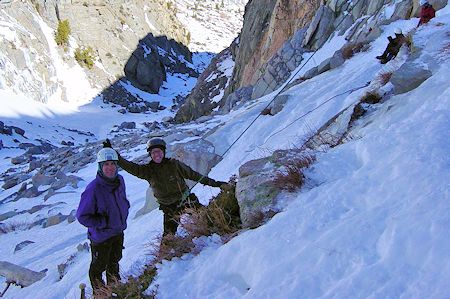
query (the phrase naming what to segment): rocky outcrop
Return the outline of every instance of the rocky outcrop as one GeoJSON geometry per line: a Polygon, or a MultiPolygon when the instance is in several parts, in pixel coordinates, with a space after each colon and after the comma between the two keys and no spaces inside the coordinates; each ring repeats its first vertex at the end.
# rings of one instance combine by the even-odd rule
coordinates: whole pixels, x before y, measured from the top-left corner
{"type": "Polygon", "coordinates": [[[262,76],[256,81],[252,95],[252,99],[258,98],[275,90],[290,77],[291,73],[299,66],[303,59],[303,54],[305,50],[302,46],[306,29],[296,31],[293,37],[288,39],[283,45],[264,66],[261,67],[262,76]]]}
{"type": "Polygon", "coordinates": [[[172,156],[182,161],[198,172],[206,176],[214,165],[215,166],[221,159],[221,157],[215,153],[214,145],[206,140],[200,138],[186,143],[182,143],[176,144],[171,147],[172,156]]]}
{"type": "MultiPolygon", "coordinates": [[[[236,197],[239,204],[242,227],[252,227],[259,226],[281,210],[283,209],[284,203],[280,201],[278,196],[283,190],[283,186],[277,183],[277,178],[286,166],[294,164],[299,158],[303,157],[299,150],[276,150],[271,156],[247,162],[239,168],[239,176],[236,187],[236,197]]],[[[299,189],[302,186],[292,186],[299,189]]],[[[299,167],[297,170],[301,171],[299,167]]]]}
{"type": "Polygon", "coordinates": [[[391,82],[394,87],[394,94],[398,94],[405,93],[412,90],[416,88],[426,80],[432,76],[432,72],[428,69],[422,63],[418,64],[413,62],[403,64],[399,69],[394,72],[391,78],[391,82]]]}
{"type": "Polygon", "coordinates": [[[235,59],[236,65],[231,83],[225,94],[227,95],[241,87],[255,84],[259,78],[263,75],[264,71],[261,69],[289,38],[291,38],[299,28],[304,28],[311,20],[316,10],[319,6],[319,1],[270,0],[264,0],[260,1],[251,1],[247,4],[244,16],[244,21],[243,28],[239,37],[239,44],[235,59]]]}
{"type": "Polygon", "coordinates": [[[180,44],[173,40],[169,40],[166,36],[156,37],[149,33],[146,37],[140,40],[136,49],[132,54],[125,66],[124,71],[127,79],[136,87],[142,90],[152,93],[158,93],[162,84],[166,79],[166,72],[186,74],[192,77],[197,77],[198,73],[187,64],[192,62],[191,54],[187,47],[180,44]]]}
{"type": "MultiPolygon", "coordinates": [[[[252,98],[258,98],[275,90],[281,86],[301,62],[303,58],[303,53],[319,49],[328,39],[337,35],[346,34],[345,39],[350,43],[359,43],[366,44],[379,36],[382,30],[381,26],[399,19],[407,19],[417,14],[418,8],[416,1],[406,0],[397,2],[388,9],[383,0],[372,1],[362,0],[354,3],[330,0],[324,1],[314,1],[309,3],[286,0],[271,1],[267,0],[261,5],[260,1],[252,1],[248,3],[244,17],[244,25],[234,52],[236,65],[231,82],[225,93],[225,99],[235,91],[245,86],[253,86],[252,98]],[[369,18],[364,16],[374,16],[369,18]]],[[[344,62],[340,55],[336,55],[306,73],[304,79],[310,78],[320,73],[339,66],[344,62]]]]}
{"type": "Polygon", "coordinates": [[[174,119],[178,123],[190,121],[211,113],[213,109],[217,107],[223,95],[223,91],[228,84],[234,64],[232,60],[230,49],[226,49],[213,58],[206,70],[201,74],[194,88],[178,111],[174,119]]]}
{"type": "MultiPolygon", "coordinates": [[[[61,82],[53,79],[58,75],[58,67],[54,62],[54,58],[57,54],[67,63],[67,67],[73,67],[76,63],[71,52],[77,47],[91,47],[95,57],[100,64],[94,64],[94,68],[85,71],[92,85],[106,87],[124,74],[124,67],[136,45],[150,32],[158,36],[165,36],[167,40],[173,40],[180,44],[187,45],[189,41],[189,33],[177,19],[175,9],[167,5],[166,1],[154,0],[149,1],[135,0],[126,3],[122,1],[113,0],[99,1],[82,1],[38,0],[34,1],[12,1],[1,4],[0,21],[11,26],[4,36],[6,40],[0,44],[0,76],[5,79],[0,84],[4,84],[18,94],[24,94],[28,97],[45,103],[51,95],[61,89],[62,100],[67,100],[66,88],[61,82]],[[59,20],[68,20],[71,30],[71,36],[70,47],[58,47],[55,53],[53,36],[59,20]]],[[[189,61],[190,53],[184,56],[189,61]]],[[[176,55],[182,53],[175,51],[176,55]]]]}
{"type": "Polygon", "coordinates": [[[37,272],[9,262],[5,261],[0,261],[0,275],[6,278],[9,283],[13,283],[19,286],[24,287],[29,286],[45,277],[47,269],[40,272],[37,272]]]}

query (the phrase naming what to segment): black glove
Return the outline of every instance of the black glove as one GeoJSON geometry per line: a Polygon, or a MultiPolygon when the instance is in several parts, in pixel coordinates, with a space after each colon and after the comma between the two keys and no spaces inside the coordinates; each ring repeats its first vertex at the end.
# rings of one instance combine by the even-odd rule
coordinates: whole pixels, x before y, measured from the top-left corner
{"type": "Polygon", "coordinates": [[[112,145],[109,139],[107,138],[103,143],[103,148],[112,148],[112,145]]]}

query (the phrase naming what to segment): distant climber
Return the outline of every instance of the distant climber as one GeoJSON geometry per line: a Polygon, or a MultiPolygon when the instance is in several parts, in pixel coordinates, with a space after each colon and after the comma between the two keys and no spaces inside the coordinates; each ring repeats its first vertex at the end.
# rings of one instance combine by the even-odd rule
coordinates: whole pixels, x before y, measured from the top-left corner
{"type": "Polygon", "coordinates": [[[395,58],[403,44],[407,44],[407,41],[401,30],[402,29],[396,28],[394,32],[395,33],[395,37],[393,38],[389,36],[388,38],[389,42],[385,50],[382,55],[376,56],[377,60],[378,58],[383,65],[392,59],[395,58]]]}
{"type": "Polygon", "coordinates": [[[118,155],[113,149],[107,148],[102,148],[97,155],[98,171],[95,179],[89,183],[82,195],[76,215],[79,222],[88,228],[88,237],[91,243],[91,250],[92,258],[89,271],[89,277],[94,293],[94,297],[99,293],[104,285],[102,274],[105,270],[108,285],[120,280],[119,269],[119,262],[122,256],[124,237],[123,231],[127,228],[127,220],[130,204],[126,197],[125,183],[123,177],[118,174],[118,155]]]}
{"type": "Polygon", "coordinates": [[[431,4],[429,4],[428,0],[420,0],[419,2],[421,6],[420,17],[419,23],[418,23],[417,27],[421,26],[420,25],[428,23],[431,19],[435,17],[435,10],[431,4]]]}
{"type": "MultiPolygon", "coordinates": [[[[150,162],[144,165],[141,165],[128,161],[119,155],[118,165],[131,174],[135,176],[148,181],[160,206],[159,209],[163,211],[164,217],[164,227],[163,236],[176,233],[178,226],[180,217],[185,208],[190,207],[199,207],[201,206],[196,195],[191,193],[184,179],[189,179],[207,185],[224,189],[228,188],[228,183],[214,180],[195,171],[185,164],[178,160],[165,157],[166,151],[166,142],[160,138],[153,138],[147,142],[147,151],[151,158],[150,162]]],[[[112,147],[108,138],[104,143],[105,148],[112,147]]]]}

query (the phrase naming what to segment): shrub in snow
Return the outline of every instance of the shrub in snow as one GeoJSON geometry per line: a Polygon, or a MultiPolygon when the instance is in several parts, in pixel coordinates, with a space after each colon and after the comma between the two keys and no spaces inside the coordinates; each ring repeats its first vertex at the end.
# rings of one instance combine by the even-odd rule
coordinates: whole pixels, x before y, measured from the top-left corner
{"type": "Polygon", "coordinates": [[[347,43],[342,49],[342,56],[345,60],[349,59],[355,55],[357,53],[361,52],[365,47],[366,43],[358,42],[356,43],[347,43]]]}
{"type": "Polygon", "coordinates": [[[360,101],[362,103],[374,104],[379,103],[382,98],[377,92],[373,91],[369,92],[368,92],[363,95],[360,101]]]}
{"type": "Polygon", "coordinates": [[[83,47],[81,48],[77,48],[75,51],[74,55],[76,60],[81,66],[86,67],[89,69],[93,67],[95,59],[95,55],[93,49],[90,47],[83,47]]]}
{"type": "Polygon", "coordinates": [[[305,181],[305,177],[303,173],[303,169],[308,168],[315,161],[315,157],[311,155],[306,155],[297,157],[293,160],[288,161],[288,164],[284,165],[282,169],[278,170],[276,176],[274,180],[274,185],[279,188],[290,192],[294,192],[303,186],[305,181]]]}
{"type": "Polygon", "coordinates": [[[228,190],[221,192],[206,206],[194,209],[189,209],[186,211],[189,216],[184,218],[181,223],[182,227],[186,230],[189,235],[193,237],[209,236],[215,234],[222,236],[226,240],[241,228],[241,223],[239,206],[235,194],[235,182],[231,182],[228,190]]]}
{"type": "Polygon", "coordinates": [[[58,26],[55,35],[55,40],[57,44],[58,45],[62,46],[63,45],[67,45],[69,40],[69,36],[71,32],[71,30],[70,25],[68,20],[58,21],[58,26]]]}

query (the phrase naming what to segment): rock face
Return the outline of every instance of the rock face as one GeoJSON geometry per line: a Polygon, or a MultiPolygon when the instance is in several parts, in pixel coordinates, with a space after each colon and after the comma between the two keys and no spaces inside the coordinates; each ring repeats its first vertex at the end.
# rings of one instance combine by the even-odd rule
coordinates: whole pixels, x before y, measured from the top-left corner
{"type": "Polygon", "coordinates": [[[187,143],[180,144],[176,144],[171,147],[172,156],[182,161],[196,171],[206,176],[214,165],[215,166],[222,158],[215,153],[213,144],[203,139],[198,139],[187,143]]]}
{"type": "Polygon", "coordinates": [[[230,49],[226,49],[213,58],[213,59],[205,71],[200,76],[194,88],[178,111],[174,119],[178,123],[186,122],[200,117],[205,115],[209,115],[213,109],[219,105],[219,101],[222,99],[223,91],[228,84],[234,64],[232,60],[230,49]]]}
{"type": "MultiPolygon", "coordinates": [[[[247,5],[244,17],[244,25],[233,53],[236,64],[230,84],[226,90],[223,101],[227,101],[227,97],[243,87],[253,87],[252,99],[258,98],[275,90],[291,75],[293,70],[302,62],[304,53],[319,49],[330,37],[346,34],[345,39],[350,43],[368,43],[380,35],[383,25],[401,19],[407,19],[417,14],[418,8],[416,1],[407,0],[396,2],[386,13],[383,0],[370,1],[364,0],[352,3],[332,0],[319,1],[265,0],[263,1],[250,1],[247,5]],[[368,18],[363,16],[375,16],[368,18]]],[[[304,78],[310,78],[320,73],[339,66],[344,62],[340,54],[308,71],[304,78]]],[[[440,2],[435,4],[441,6],[440,2]]]]}
{"type": "Polygon", "coordinates": [[[173,40],[169,40],[166,36],[156,37],[149,33],[145,38],[141,39],[136,49],[127,62],[124,69],[126,77],[136,87],[142,90],[152,93],[158,93],[162,84],[166,79],[166,70],[172,73],[176,73],[187,74],[195,77],[199,74],[187,65],[187,63],[192,63],[192,59],[191,54],[187,47],[180,44],[173,40]]]}
{"type": "Polygon", "coordinates": [[[426,69],[424,65],[420,64],[410,63],[404,63],[398,70],[394,72],[391,78],[391,82],[394,86],[394,94],[399,94],[404,93],[410,91],[414,89],[424,82],[424,81],[432,76],[432,72],[430,70],[426,69]]]}
{"type": "MultiPolygon", "coordinates": [[[[53,35],[60,20],[68,20],[71,30],[71,36],[74,37],[78,46],[92,47],[95,56],[103,67],[95,66],[90,70],[86,72],[93,85],[106,87],[124,74],[124,67],[137,44],[150,33],[160,36],[179,44],[188,45],[190,32],[176,18],[176,9],[167,5],[166,1],[156,0],[147,1],[141,0],[134,0],[126,2],[115,0],[98,0],[90,1],[76,0],[72,1],[62,0],[37,0],[35,1],[11,1],[1,4],[0,21],[12,26],[11,30],[14,34],[5,34],[6,40],[0,44],[0,74],[4,79],[3,83],[19,94],[24,94],[31,98],[41,102],[46,102],[48,97],[61,88],[63,94],[62,99],[67,100],[65,90],[61,83],[51,78],[57,77],[57,69],[52,57],[57,54],[71,66],[76,64],[72,54],[59,47],[56,53],[52,52],[54,45],[53,35]],[[21,24],[16,29],[15,24],[21,24]]],[[[155,80],[152,86],[152,90],[157,90],[156,84],[159,80],[155,80]]],[[[185,59],[189,61],[190,53],[185,55],[185,59]]],[[[140,66],[145,72],[148,68],[140,66]]],[[[72,40],[70,46],[75,46],[72,40]]],[[[183,53],[175,51],[176,55],[183,53]]]]}
{"type": "Polygon", "coordinates": [[[247,4],[244,16],[244,21],[243,28],[239,37],[239,44],[235,59],[236,67],[233,73],[233,78],[231,83],[225,94],[227,95],[241,87],[255,84],[264,73],[261,69],[289,38],[291,38],[299,28],[304,28],[311,20],[316,10],[319,6],[319,1],[270,0],[264,0],[260,1],[251,1],[247,4]]]}
{"type": "Polygon", "coordinates": [[[278,150],[268,157],[250,161],[246,163],[239,168],[239,176],[236,187],[236,197],[239,204],[241,220],[243,227],[252,227],[260,225],[283,208],[283,203],[278,201],[278,196],[282,191],[281,187],[276,182],[277,174],[287,165],[291,165],[299,153],[294,150],[290,151],[282,150],[278,150]]]}

